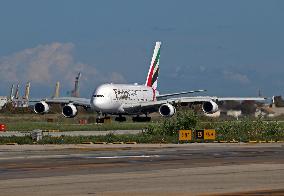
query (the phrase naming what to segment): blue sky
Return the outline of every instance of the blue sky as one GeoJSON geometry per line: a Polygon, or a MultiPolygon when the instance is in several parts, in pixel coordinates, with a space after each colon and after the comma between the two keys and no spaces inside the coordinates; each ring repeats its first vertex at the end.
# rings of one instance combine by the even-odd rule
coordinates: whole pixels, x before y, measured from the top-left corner
{"type": "Polygon", "coordinates": [[[159,88],[160,92],[170,92],[183,90],[208,89],[207,95],[230,96],[256,96],[259,88],[265,96],[279,95],[283,94],[284,72],[284,1],[269,0],[242,0],[236,1],[230,0],[200,1],[180,0],[176,1],[158,0],[135,1],[131,0],[106,0],[102,1],[88,0],[81,1],[77,0],[32,0],[19,1],[13,0],[3,0],[0,7],[0,75],[1,79],[0,90],[1,95],[7,95],[11,84],[20,82],[23,86],[26,81],[30,80],[32,85],[31,94],[34,97],[50,96],[54,90],[55,82],[61,81],[61,95],[66,95],[67,91],[72,89],[74,77],[78,71],[82,71],[81,95],[88,97],[97,85],[107,82],[145,83],[155,41],[162,41],[160,67],[159,88]]]}

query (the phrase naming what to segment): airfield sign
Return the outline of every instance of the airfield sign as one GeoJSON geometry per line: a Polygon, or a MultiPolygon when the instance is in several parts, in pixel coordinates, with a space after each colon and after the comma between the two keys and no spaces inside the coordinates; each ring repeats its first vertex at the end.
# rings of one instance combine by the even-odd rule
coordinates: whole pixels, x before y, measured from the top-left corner
{"type": "Polygon", "coordinates": [[[195,130],[195,139],[200,140],[215,140],[216,136],[216,131],[213,129],[206,129],[202,130],[195,130]]]}
{"type": "Polygon", "coordinates": [[[215,140],[216,136],[216,131],[212,129],[208,129],[207,131],[205,128],[204,133],[204,140],[215,140]]]}
{"type": "Polygon", "coordinates": [[[192,138],[192,130],[179,130],[179,141],[190,141],[192,138]]]}

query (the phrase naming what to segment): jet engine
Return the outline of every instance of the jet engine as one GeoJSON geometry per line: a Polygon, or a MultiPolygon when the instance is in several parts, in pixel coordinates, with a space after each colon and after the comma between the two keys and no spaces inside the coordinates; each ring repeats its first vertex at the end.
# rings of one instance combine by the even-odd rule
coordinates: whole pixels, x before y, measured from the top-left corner
{"type": "Polygon", "coordinates": [[[161,105],[159,109],[159,113],[164,117],[169,117],[173,116],[176,112],[176,110],[174,106],[168,103],[166,104],[161,105]]]}
{"type": "Polygon", "coordinates": [[[34,105],[34,112],[38,114],[43,114],[48,112],[49,110],[49,106],[45,101],[41,101],[37,103],[34,105]]]}
{"type": "Polygon", "coordinates": [[[208,102],[204,102],[202,105],[202,109],[205,113],[210,114],[212,114],[218,111],[218,107],[217,103],[216,103],[213,101],[206,101],[208,102]]]}
{"type": "Polygon", "coordinates": [[[74,104],[70,103],[71,104],[65,105],[62,109],[62,113],[64,117],[68,118],[72,118],[76,116],[78,112],[77,108],[74,104]]]}

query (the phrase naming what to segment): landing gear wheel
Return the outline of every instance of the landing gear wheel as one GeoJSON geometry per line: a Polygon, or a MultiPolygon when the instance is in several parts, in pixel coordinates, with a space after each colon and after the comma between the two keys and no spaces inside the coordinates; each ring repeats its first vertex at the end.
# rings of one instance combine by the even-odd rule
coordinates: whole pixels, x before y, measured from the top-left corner
{"type": "Polygon", "coordinates": [[[116,121],[121,122],[125,122],[126,121],[126,117],[118,116],[120,117],[116,117],[115,120],[116,121]]]}
{"type": "Polygon", "coordinates": [[[106,116],[104,117],[100,117],[96,118],[96,123],[110,123],[111,121],[111,117],[110,116],[106,116]]]}
{"type": "Polygon", "coordinates": [[[144,117],[137,116],[132,118],[133,122],[150,122],[151,121],[151,117],[146,117],[148,116],[144,117]]]}
{"type": "Polygon", "coordinates": [[[96,123],[104,123],[104,118],[96,118],[96,123]]]}

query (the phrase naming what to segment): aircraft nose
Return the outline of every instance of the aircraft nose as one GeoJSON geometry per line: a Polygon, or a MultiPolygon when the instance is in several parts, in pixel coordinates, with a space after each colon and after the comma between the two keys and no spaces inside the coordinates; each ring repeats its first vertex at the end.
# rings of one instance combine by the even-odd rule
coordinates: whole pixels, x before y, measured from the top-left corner
{"type": "Polygon", "coordinates": [[[105,100],[100,98],[94,97],[92,99],[92,104],[93,108],[97,111],[101,111],[103,108],[105,104],[105,100]]]}

